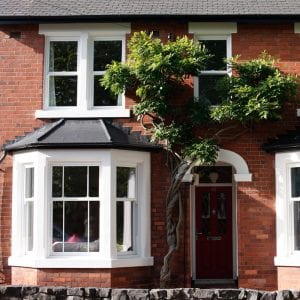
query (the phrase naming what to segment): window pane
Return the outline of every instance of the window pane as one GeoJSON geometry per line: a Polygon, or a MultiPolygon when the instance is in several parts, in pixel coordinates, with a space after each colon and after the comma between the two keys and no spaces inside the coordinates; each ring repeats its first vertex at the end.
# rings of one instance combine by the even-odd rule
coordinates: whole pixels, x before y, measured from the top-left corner
{"type": "Polygon", "coordinates": [[[49,83],[49,106],[76,106],[77,104],[77,76],[50,76],[49,83]]]}
{"type": "Polygon", "coordinates": [[[219,93],[217,91],[217,87],[219,80],[223,78],[228,75],[201,75],[197,78],[199,78],[199,98],[210,102],[212,104],[210,105],[215,105],[219,104],[222,100],[220,97],[219,93]]]}
{"type": "Polygon", "coordinates": [[[34,211],[34,202],[30,202],[32,201],[26,203],[27,207],[27,251],[32,251],[33,249],[33,229],[34,211]]]}
{"type": "Polygon", "coordinates": [[[295,167],[297,168],[291,168],[291,185],[292,197],[300,197],[300,167],[295,167]]]}
{"type": "Polygon", "coordinates": [[[34,168],[26,168],[25,171],[26,172],[25,177],[25,198],[30,198],[34,197],[34,168]]]}
{"type": "Polygon", "coordinates": [[[227,44],[226,40],[201,40],[200,42],[204,45],[209,52],[209,53],[213,55],[213,56],[209,61],[205,69],[208,70],[226,70],[226,64],[224,60],[227,56],[226,44],[227,44]]]}
{"type": "Polygon", "coordinates": [[[93,167],[89,167],[89,196],[92,197],[98,197],[99,195],[99,167],[95,166],[91,166],[93,167]]]}
{"type": "MultiPolygon", "coordinates": [[[[52,227],[53,233],[52,239],[53,245],[53,251],[56,252],[63,252],[62,243],[64,239],[63,228],[63,202],[61,201],[56,201],[54,202],[53,203],[53,229],[52,227]]],[[[70,238],[66,235],[66,239],[70,238]]]]}
{"type": "Polygon", "coordinates": [[[296,201],[298,202],[294,202],[294,250],[300,250],[300,202],[296,201]]]}
{"type": "Polygon", "coordinates": [[[135,188],[136,174],[136,170],[135,168],[123,167],[117,167],[117,197],[120,198],[135,198],[135,188]]]}
{"type": "Polygon", "coordinates": [[[100,205],[99,202],[93,201],[91,202],[90,203],[90,207],[89,226],[89,235],[88,233],[89,239],[89,251],[92,252],[98,252],[99,250],[99,209],[100,205]]]}
{"type": "Polygon", "coordinates": [[[113,61],[121,61],[122,53],[122,41],[95,41],[94,44],[94,71],[101,71],[105,70],[107,64],[109,64],[113,61]]]}
{"type": "Polygon", "coordinates": [[[94,106],[114,106],[118,105],[118,95],[114,95],[112,94],[107,90],[106,90],[101,86],[100,85],[99,80],[103,77],[100,75],[98,76],[94,76],[94,106]]]}
{"type": "Polygon", "coordinates": [[[133,225],[134,217],[134,203],[130,201],[126,201],[122,202],[121,201],[117,201],[117,251],[120,252],[133,251],[133,229],[134,223],[133,225]]]}
{"type": "Polygon", "coordinates": [[[87,238],[86,234],[87,230],[88,210],[88,201],[65,201],[65,233],[64,241],[66,242],[64,246],[64,252],[87,252],[87,238]]]}
{"type": "Polygon", "coordinates": [[[53,167],[52,170],[52,197],[62,197],[62,177],[63,171],[62,173],[63,168],[61,167],[53,167]]]}
{"type": "Polygon", "coordinates": [[[75,41],[50,41],[50,49],[49,66],[49,70],[50,72],[69,71],[76,71],[77,69],[77,42],[75,41]]]}
{"type": "Polygon", "coordinates": [[[87,196],[87,167],[75,167],[71,166],[73,167],[64,167],[64,196],[67,197],[83,197],[87,196]]]}

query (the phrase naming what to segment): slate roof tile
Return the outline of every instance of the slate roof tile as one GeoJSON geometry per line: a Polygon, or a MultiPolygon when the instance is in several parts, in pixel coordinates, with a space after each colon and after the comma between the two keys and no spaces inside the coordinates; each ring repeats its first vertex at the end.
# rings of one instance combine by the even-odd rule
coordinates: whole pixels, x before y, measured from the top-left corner
{"type": "Polygon", "coordinates": [[[143,16],[160,15],[205,16],[209,15],[213,16],[234,15],[300,15],[300,0],[185,0],[185,1],[171,0],[72,0],[0,0],[0,17],[16,17],[25,16],[29,17],[40,16],[109,16],[143,16]]]}

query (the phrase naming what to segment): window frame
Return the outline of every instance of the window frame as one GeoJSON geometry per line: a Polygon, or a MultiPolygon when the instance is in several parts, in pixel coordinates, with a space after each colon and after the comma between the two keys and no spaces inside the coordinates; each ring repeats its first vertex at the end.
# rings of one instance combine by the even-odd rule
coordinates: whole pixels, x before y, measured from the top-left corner
{"type": "Polygon", "coordinates": [[[89,88],[89,94],[90,96],[88,102],[88,108],[94,110],[105,109],[110,110],[108,109],[113,109],[117,107],[124,107],[125,105],[125,94],[123,93],[118,95],[117,102],[121,104],[119,106],[119,104],[115,106],[95,106],[94,103],[94,76],[100,75],[104,75],[105,74],[105,70],[101,71],[94,71],[93,69],[94,55],[94,45],[93,47],[95,41],[121,41],[122,45],[121,56],[121,62],[125,62],[126,49],[125,44],[126,46],[126,40],[124,36],[105,37],[105,36],[99,37],[101,36],[94,36],[96,37],[91,37],[88,42],[88,50],[90,59],[89,64],[88,73],[87,77],[90,83],[89,88]]]}
{"type": "MultiPolygon", "coordinates": [[[[50,251],[50,256],[75,256],[73,255],[80,256],[99,256],[100,248],[100,220],[99,221],[99,250],[92,252],[88,251],[82,252],[64,252],[66,251],[58,252],[54,252],[52,248],[53,244],[52,240],[53,238],[52,234],[53,226],[53,201],[60,201],[64,202],[69,201],[86,201],[88,204],[90,201],[99,202],[99,220],[100,218],[101,210],[101,205],[100,184],[101,164],[98,162],[66,162],[68,163],[60,162],[49,162],[49,168],[50,192],[49,196],[50,208],[49,212],[50,216],[50,221],[48,235],[48,240],[49,242],[47,246],[50,251]],[[67,167],[86,167],[95,166],[99,167],[99,176],[98,197],[92,197],[88,196],[84,197],[68,197],[64,196],[58,197],[53,197],[52,193],[53,175],[53,167],[67,167]]],[[[88,207],[88,214],[89,212],[89,205],[88,207]]],[[[63,192],[63,187],[62,190],[63,192]]]]}
{"type": "Polygon", "coordinates": [[[24,247],[25,253],[30,256],[33,252],[34,240],[34,225],[35,205],[35,169],[33,164],[24,164],[23,168],[24,176],[24,184],[23,189],[24,189],[23,193],[24,211],[24,225],[23,227],[24,247]],[[32,197],[27,197],[26,194],[27,182],[26,178],[27,174],[26,170],[28,169],[33,169],[33,193],[32,197]],[[32,226],[33,226],[32,231],[32,249],[28,251],[29,241],[29,228],[28,230],[29,224],[28,220],[29,216],[29,211],[28,213],[29,207],[29,203],[32,203],[33,207],[33,212],[32,210],[33,215],[32,226]]]}
{"type": "Polygon", "coordinates": [[[113,149],[40,149],[16,153],[13,157],[13,180],[12,223],[12,252],[8,262],[10,266],[16,266],[36,268],[111,268],[130,267],[153,266],[153,259],[151,252],[151,233],[150,174],[150,152],[113,149]],[[52,209],[51,200],[52,186],[52,166],[60,164],[65,165],[69,164],[86,165],[100,165],[99,190],[99,198],[101,198],[100,219],[100,252],[79,253],[66,252],[66,255],[55,255],[51,254],[52,236],[52,209]],[[137,209],[136,252],[132,253],[127,252],[126,255],[119,255],[117,251],[116,238],[116,169],[118,165],[130,166],[137,165],[139,177],[136,196],[139,202],[137,209]],[[35,198],[39,199],[34,208],[34,242],[32,254],[26,253],[22,239],[24,235],[24,207],[22,199],[24,191],[20,192],[19,187],[25,178],[21,171],[25,164],[32,164],[35,168],[35,198]]]}
{"type": "Polygon", "coordinates": [[[131,33],[131,27],[130,23],[113,23],[79,24],[39,24],[39,33],[45,36],[44,65],[44,78],[43,83],[44,87],[43,98],[43,108],[35,112],[35,118],[61,118],[74,117],[78,118],[95,117],[130,117],[130,109],[126,108],[125,101],[125,93],[118,96],[118,105],[112,106],[93,106],[93,99],[93,76],[93,40],[109,40],[113,41],[117,40],[122,42],[122,46],[121,61],[124,62],[126,53],[126,34],[131,33]],[[77,106],[50,106],[49,99],[49,75],[48,73],[49,67],[50,41],[77,41],[78,45],[77,52],[77,106]]]}
{"type": "MultiPolygon", "coordinates": [[[[133,250],[131,251],[117,251],[117,256],[121,256],[119,257],[135,254],[137,253],[139,245],[138,244],[138,231],[139,225],[138,227],[139,221],[138,223],[139,211],[139,192],[138,188],[139,180],[139,168],[138,164],[123,163],[119,163],[115,168],[116,173],[115,192],[115,197],[116,212],[117,210],[117,203],[120,202],[126,203],[127,202],[133,203],[134,207],[133,208],[133,223],[132,242],[133,250]],[[135,196],[134,198],[122,197],[117,197],[117,168],[119,167],[130,168],[134,168],[136,176],[135,177],[135,196]]],[[[116,230],[117,228],[117,223],[116,225],[116,230]]],[[[117,239],[116,242],[117,244],[117,239]]]]}
{"type": "Polygon", "coordinates": [[[293,151],[291,152],[283,152],[275,154],[276,185],[276,247],[277,251],[274,261],[275,266],[300,266],[300,251],[294,249],[294,217],[293,208],[294,200],[299,201],[300,197],[291,197],[291,169],[295,167],[300,167],[300,151],[293,151]]]}
{"type": "Polygon", "coordinates": [[[79,86],[79,72],[78,68],[80,63],[79,54],[80,45],[80,41],[79,37],[46,37],[45,44],[45,52],[44,50],[45,55],[44,74],[45,74],[44,79],[44,86],[43,105],[46,110],[70,110],[78,106],[79,86]],[[50,106],[50,76],[77,76],[77,97],[76,101],[77,105],[75,106],[50,106]],[[77,71],[62,71],[54,72],[56,71],[51,72],[49,71],[50,67],[50,43],[55,41],[67,42],[71,41],[77,42],[77,71]]]}
{"type": "MultiPolygon", "coordinates": [[[[232,39],[231,34],[223,35],[197,35],[199,34],[195,35],[194,40],[198,42],[207,40],[218,41],[223,40],[221,41],[226,41],[226,59],[230,59],[232,56],[232,39]]],[[[217,76],[224,75],[232,76],[232,71],[231,67],[227,64],[226,66],[226,70],[203,70],[199,73],[204,76],[209,75],[213,75],[217,76]]],[[[199,76],[194,76],[194,96],[195,98],[199,97],[199,76]]]]}
{"type": "Polygon", "coordinates": [[[293,207],[295,202],[300,202],[300,196],[298,197],[293,197],[292,194],[292,169],[295,168],[300,168],[300,161],[299,163],[287,164],[287,202],[288,218],[287,218],[289,225],[288,223],[289,229],[288,227],[289,235],[289,246],[290,250],[289,250],[292,255],[294,254],[300,257],[300,250],[295,250],[295,240],[294,223],[295,219],[294,212],[294,207],[293,207]]]}

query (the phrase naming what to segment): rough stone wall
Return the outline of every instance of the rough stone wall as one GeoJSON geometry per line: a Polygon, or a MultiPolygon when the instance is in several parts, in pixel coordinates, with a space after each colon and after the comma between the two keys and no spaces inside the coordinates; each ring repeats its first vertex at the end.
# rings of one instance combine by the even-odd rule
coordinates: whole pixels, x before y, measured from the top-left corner
{"type": "Polygon", "coordinates": [[[98,288],[91,287],[85,288],[48,287],[26,286],[0,286],[0,298],[4,300],[14,299],[15,300],[24,299],[63,300],[99,299],[124,300],[189,300],[187,299],[202,300],[295,300],[300,299],[300,291],[283,290],[281,291],[268,292],[256,290],[238,289],[192,289],[188,288],[182,289],[166,289],[168,290],[154,289],[150,290],[144,289],[120,289],[98,288]]]}

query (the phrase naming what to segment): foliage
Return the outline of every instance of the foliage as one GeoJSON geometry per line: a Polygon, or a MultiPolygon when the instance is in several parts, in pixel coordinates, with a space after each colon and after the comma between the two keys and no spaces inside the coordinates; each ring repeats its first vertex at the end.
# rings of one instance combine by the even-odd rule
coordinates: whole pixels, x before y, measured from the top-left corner
{"type": "Polygon", "coordinates": [[[223,102],[218,106],[213,108],[211,114],[212,119],[221,122],[228,120],[237,120],[243,123],[251,121],[257,121],[269,119],[279,119],[281,115],[280,113],[285,101],[295,94],[296,90],[296,82],[295,77],[281,73],[278,68],[276,68],[274,59],[265,53],[264,52],[258,59],[240,63],[236,57],[230,61],[232,68],[236,75],[231,77],[225,77],[219,86],[219,91],[223,96],[223,102]]]}
{"type": "Polygon", "coordinates": [[[203,163],[212,163],[218,150],[217,142],[213,141],[213,137],[203,136],[196,140],[193,133],[195,127],[215,122],[224,122],[230,120],[234,120],[244,123],[268,119],[278,119],[284,103],[296,91],[296,81],[294,77],[282,74],[275,65],[275,60],[264,52],[259,58],[245,62],[239,62],[237,57],[228,62],[233,70],[234,76],[222,78],[217,85],[218,93],[223,100],[218,106],[212,107],[206,99],[193,99],[184,107],[177,107],[177,112],[174,111],[174,101],[176,97],[175,86],[184,85],[184,77],[198,74],[204,67],[206,62],[212,58],[201,44],[195,43],[186,37],[180,38],[173,42],[162,43],[159,39],[154,39],[144,32],[134,34],[128,45],[129,53],[127,63],[114,62],[109,66],[101,84],[116,94],[123,92],[124,88],[134,90],[139,100],[134,109],[134,114],[140,119],[147,115],[152,117],[153,140],[164,141],[168,149],[172,151],[177,150],[182,157],[190,157],[197,159],[197,154],[203,163]]]}

